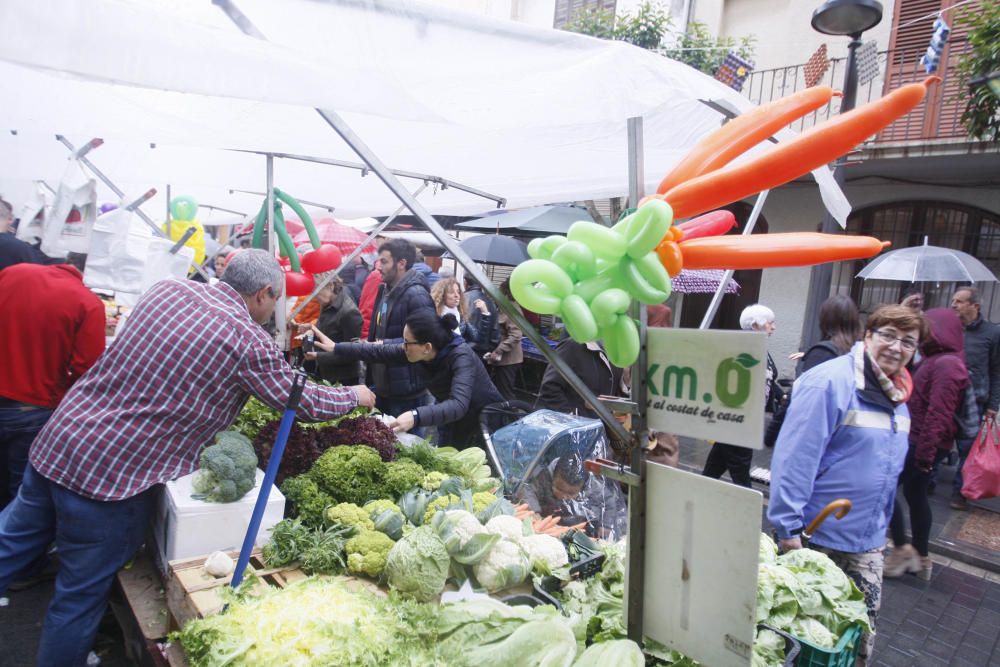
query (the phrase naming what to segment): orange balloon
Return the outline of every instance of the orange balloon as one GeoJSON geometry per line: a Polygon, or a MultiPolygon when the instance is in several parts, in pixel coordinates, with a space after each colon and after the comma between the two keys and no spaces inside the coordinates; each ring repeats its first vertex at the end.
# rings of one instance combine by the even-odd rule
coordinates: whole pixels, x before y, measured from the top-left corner
{"type": "Polygon", "coordinates": [[[687,269],[758,269],[780,267],[807,266],[829,262],[867,258],[876,255],[890,244],[872,237],[800,232],[738,236],[705,237],[683,242],[679,245],[683,258],[683,266],[687,269]]]}
{"type": "Polygon", "coordinates": [[[825,121],[751,159],[697,177],[675,186],[665,194],[665,200],[671,205],[676,219],[691,217],[791,181],[846,154],[858,144],[909,112],[923,100],[930,84],[942,80],[933,76],[922,82],[900,87],[880,99],[825,121]]]}
{"type": "Polygon", "coordinates": [[[661,263],[664,267],[671,278],[676,277],[681,271],[683,267],[683,258],[681,248],[676,242],[669,240],[664,240],[656,248],[656,252],[661,263]]]}

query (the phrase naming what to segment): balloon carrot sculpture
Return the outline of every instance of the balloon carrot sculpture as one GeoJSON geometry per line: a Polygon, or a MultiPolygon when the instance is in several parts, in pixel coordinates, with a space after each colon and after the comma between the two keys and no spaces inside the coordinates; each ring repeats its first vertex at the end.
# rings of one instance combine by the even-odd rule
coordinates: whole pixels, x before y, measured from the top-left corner
{"type": "MultiPolygon", "coordinates": [[[[281,257],[287,259],[290,269],[286,274],[286,295],[291,296],[302,296],[310,293],[316,285],[312,274],[330,271],[339,267],[342,257],[340,250],[335,245],[322,243],[310,216],[294,198],[275,187],[274,192],[274,211],[273,220],[281,257]],[[281,203],[287,204],[299,217],[307,233],[313,249],[300,256],[286,228],[281,203]]],[[[252,244],[254,248],[263,248],[267,214],[267,199],[265,199],[256,217],[252,244]]]]}
{"type": "Polygon", "coordinates": [[[509,280],[513,296],[530,311],[561,316],[570,337],[582,343],[601,339],[612,363],[620,367],[631,365],[638,358],[639,336],[635,323],[627,314],[633,298],[650,305],[664,302],[671,293],[671,279],[684,268],[753,269],[809,265],[875,256],[888,244],[871,237],[800,233],[721,237],[736,224],[732,213],[712,210],[795,179],[836,159],[914,108],[925,97],[928,85],[941,79],[931,76],[923,82],[904,86],[876,101],[830,119],[742,163],[729,166],[729,162],[792,121],[827,103],[837,93],[828,87],[815,87],[757,108],[729,122],[703,139],[661,182],[657,193],[642,200],[637,210],[610,228],[583,220],[572,225],[566,235],[533,240],[527,248],[531,258],[514,269],[509,280]],[[674,226],[673,220],[705,214],[674,226]]]}

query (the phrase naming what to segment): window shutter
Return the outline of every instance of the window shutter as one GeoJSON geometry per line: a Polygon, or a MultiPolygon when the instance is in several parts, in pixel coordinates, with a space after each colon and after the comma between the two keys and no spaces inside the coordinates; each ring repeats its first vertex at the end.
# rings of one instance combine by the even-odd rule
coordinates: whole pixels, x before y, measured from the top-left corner
{"type": "Polygon", "coordinates": [[[617,0],[556,0],[553,28],[563,28],[574,20],[579,12],[588,9],[605,9],[615,12],[617,0]]]}

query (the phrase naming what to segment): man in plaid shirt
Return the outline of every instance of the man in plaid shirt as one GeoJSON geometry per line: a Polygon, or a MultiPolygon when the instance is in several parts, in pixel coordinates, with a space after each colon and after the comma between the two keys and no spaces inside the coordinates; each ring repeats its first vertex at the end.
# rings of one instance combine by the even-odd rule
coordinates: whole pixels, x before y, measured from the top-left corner
{"type": "MultiPolygon", "coordinates": [[[[0,596],[18,573],[40,556],[54,539],[60,557],[55,593],[45,619],[38,657],[39,665],[84,665],[106,605],[115,572],[128,562],[142,543],[153,499],[152,487],[195,471],[201,448],[232,424],[250,394],[274,408],[283,409],[293,383],[293,372],[261,325],[271,317],[285,281],[275,258],[261,250],[243,250],[231,260],[220,283],[211,286],[189,281],[165,281],[153,286],[136,307],[115,343],[71,389],[31,446],[30,464],[17,497],[0,518],[0,596]]],[[[307,384],[298,412],[306,420],[326,420],[346,413],[359,405],[372,407],[375,397],[366,387],[334,388],[307,384]]]]}

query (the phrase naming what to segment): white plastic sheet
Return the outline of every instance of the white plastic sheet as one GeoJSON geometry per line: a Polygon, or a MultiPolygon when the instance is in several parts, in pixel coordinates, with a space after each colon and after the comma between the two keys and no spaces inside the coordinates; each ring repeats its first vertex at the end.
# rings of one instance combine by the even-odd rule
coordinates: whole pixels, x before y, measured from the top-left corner
{"type": "MultiPolygon", "coordinates": [[[[443,176],[507,198],[509,207],[623,195],[627,190],[626,118],[644,116],[647,190],[652,190],[665,172],[723,118],[702,100],[721,100],[742,111],[752,107],[740,94],[689,67],[626,44],[489,19],[406,0],[328,2],[240,0],[236,3],[269,40],[268,44],[241,34],[220,10],[207,1],[152,2],[43,0],[0,5],[0,18],[9,38],[0,43],[0,73],[11,90],[18,90],[0,116],[18,135],[1,135],[0,150],[14,158],[0,164],[0,184],[51,175],[52,156],[63,147],[48,145],[55,131],[81,142],[98,135],[109,142],[91,157],[110,175],[136,189],[170,182],[174,193],[190,194],[218,205],[253,208],[253,201],[234,202],[230,189],[263,189],[263,157],[219,150],[225,148],[287,152],[358,161],[310,107],[333,107],[390,167],[443,176]]],[[[296,197],[334,203],[340,216],[386,215],[399,204],[375,178],[360,178],[358,171],[278,161],[276,183],[296,197]]],[[[420,198],[433,213],[474,214],[491,208],[490,201],[450,188],[420,198]]],[[[836,199],[834,184],[822,186],[829,202],[836,199]]]]}

